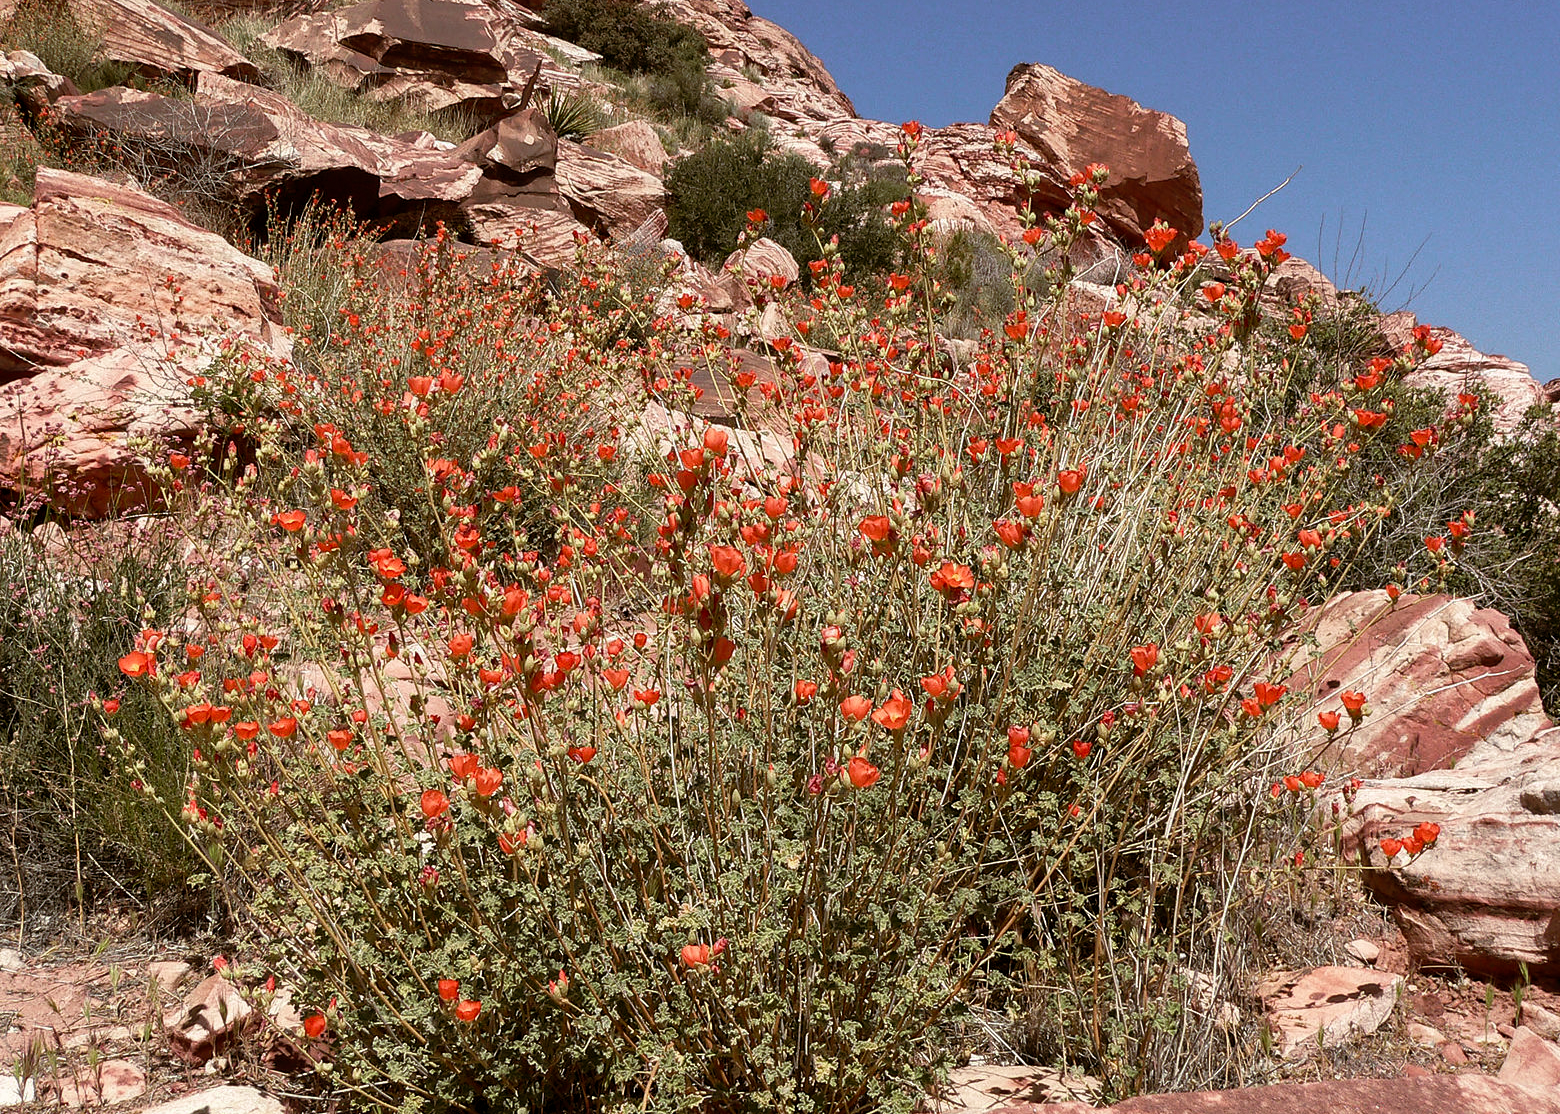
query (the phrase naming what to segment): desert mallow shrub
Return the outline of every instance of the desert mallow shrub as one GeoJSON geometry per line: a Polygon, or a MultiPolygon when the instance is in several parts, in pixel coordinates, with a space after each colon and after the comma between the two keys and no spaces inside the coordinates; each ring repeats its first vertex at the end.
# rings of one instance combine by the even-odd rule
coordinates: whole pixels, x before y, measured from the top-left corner
{"type": "MultiPolygon", "coordinates": [[[[1202,249],[1163,259],[1174,232],[1156,228],[1115,305],[1081,314],[1067,285],[1014,282],[1014,308],[968,359],[952,363],[932,329],[925,224],[910,204],[896,207],[910,262],[869,306],[827,249],[761,384],[716,323],[656,317],[648,341],[602,344],[595,276],[515,329],[547,339],[514,370],[549,403],[527,413],[523,396],[495,395],[482,411],[515,431],[517,476],[543,492],[544,542],[488,470],[508,448],[446,433],[466,389],[400,389],[423,355],[382,373],[386,338],[349,322],[314,373],[253,358],[227,373],[290,407],[281,418],[248,388],[228,388],[260,453],[237,483],[185,495],[223,500],[248,528],[209,623],[220,638],[248,640],[254,673],[178,684],[150,648],[128,662],[162,696],[201,754],[181,822],[208,839],[242,827],[225,852],[253,887],[255,925],[271,973],[296,982],[325,1086],[356,1104],[407,1109],[905,1110],[949,1062],[952,1024],[972,1001],[1040,1012],[1056,1055],[1102,1073],[1113,1092],[1222,1079],[1248,1045],[1196,1003],[1192,975],[1228,991],[1241,964],[1243,912],[1263,878],[1301,862],[1279,838],[1323,778],[1291,769],[1267,740],[1290,708],[1279,636],[1338,579],[1350,540],[1376,530],[1382,502],[1336,500],[1352,457],[1384,429],[1385,398],[1323,390],[1286,409],[1289,362],[1305,330],[1266,342],[1246,324],[1284,239],[1271,232],[1225,283],[1192,284],[1202,249]],[[728,380],[746,429],[711,426],[693,416],[696,362],[728,380]],[[392,483],[423,493],[425,534],[397,536],[369,506],[392,483]],[[392,472],[361,446],[374,430],[406,444],[392,472]],[[329,441],[300,447],[287,430],[329,415],[329,441]],[[843,339],[833,358],[803,348],[814,328],[843,339]],[[355,367],[391,380],[371,390],[355,367]]],[[[1104,168],[1090,168],[1070,208],[1009,247],[1021,277],[1039,249],[1060,260],[1090,222],[1104,168]]],[[[422,298],[432,336],[477,337],[422,298]]]]}

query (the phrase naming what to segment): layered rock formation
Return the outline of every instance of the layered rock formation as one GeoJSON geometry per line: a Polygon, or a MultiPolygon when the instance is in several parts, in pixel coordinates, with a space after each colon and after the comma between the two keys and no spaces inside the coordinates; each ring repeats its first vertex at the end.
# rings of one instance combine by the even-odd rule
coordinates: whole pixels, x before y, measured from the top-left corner
{"type": "Polygon", "coordinates": [[[1339,710],[1342,692],[1363,692],[1368,713],[1356,727],[1342,711],[1343,732],[1320,752],[1319,761],[1334,773],[1366,775],[1349,803],[1343,831],[1347,856],[1365,865],[1364,885],[1391,907],[1412,953],[1419,963],[1504,975],[1525,964],[1533,976],[1560,973],[1560,731],[1543,712],[1534,678],[1533,660],[1505,617],[1462,600],[1437,596],[1388,598],[1384,591],[1342,595],[1322,608],[1309,629],[1317,645],[1299,658],[1290,686],[1315,698],[1315,711],[1339,710]],[[1439,837],[1418,855],[1388,850],[1422,823],[1438,825],[1439,837]]]}
{"type": "Polygon", "coordinates": [[[1065,179],[1097,162],[1110,166],[1111,177],[1102,192],[1100,212],[1114,230],[1133,246],[1141,243],[1143,231],[1161,219],[1187,238],[1200,234],[1203,228],[1202,193],[1197,167],[1191,157],[1184,123],[1169,114],[1146,109],[1124,96],[1110,94],[1066,76],[1046,65],[1023,63],[1008,73],[1005,94],[990,116],[991,125],[1012,130],[1042,154],[1045,164],[1065,179]]]}
{"type": "Polygon", "coordinates": [[[193,433],[193,416],[186,408],[186,379],[211,358],[224,339],[282,348],[278,291],[269,267],[243,254],[220,237],[187,222],[174,207],[133,188],[59,171],[40,169],[31,208],[0,208],[0,485],[15,491],[51,491],[55,506],[68,513],[96,515],[140,505],[149,498],[133,440],[178,441],[193,433]]]}
{"type": "Polygon", "coordinates": [[[338,84],[377,100],[404,99],[431,112],[458,110],[480,117],[492,117],[555,89],[578,83],[493,8],[464,0],[367,0],[349,7],[290,19],[265,35],[263,40],[338,84]]]}

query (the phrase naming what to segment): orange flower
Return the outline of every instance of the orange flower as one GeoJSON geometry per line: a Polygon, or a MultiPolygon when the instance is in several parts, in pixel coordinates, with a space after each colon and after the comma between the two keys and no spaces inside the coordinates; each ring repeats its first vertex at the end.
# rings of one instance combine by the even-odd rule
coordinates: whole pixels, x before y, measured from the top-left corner
{"type": "Polygon", "coordinates": [[[469,753],[459,753],[448,756],[447,763],[452,775],[457,781],[464,782],[474,776],[480,767],[480,763],[477,755],[469,753]]]}
{"type": "Polygon", "coordinates": [[[690,944],[682,947],[680,954],[681,963],[686,967],[691,968],[710,965],[711,957],[711,947],[706,944],[690,944]]]}
{"type": "Polygon", "coordinates": [[[602,671],[603,676],[615,691],[622,691],[630,675],[628,669],[618,668],[607,668],[602,671]]]}
{"type": "Polygon", "coordinates": [[[1324,780],[1323,776],[1318,771],[1312,770],[1308,770],[1299,775],[1299,779],[1305,788],[1313,790],[1318,788],[1323,784],[1324,780]]]}
{"type": "Polygon", "coordinates": [[[654,706],[658,701],[660,697],[660,691],[652,689],[636,689],[633,693],[633,700],[647,708],[654,706]]]}
{"type": "Polygon", "coordinates": [[[1263,707],[1269,707],[1277,703],[1287,691],[1286,686],[1258,682],[1254,687],[1254,694],[1263,707]]]}
{"type": "Polygon", "coordinates": [[[235,736],[242,741],[253,740],[258,734],[261,727],[258,723],[249,721],[235,723],[232,729],[235,736]]]}
{"type": "Polygon", "coordinates": [[[712,565],[717,577],[724,583],[728,583],[743,575],[746,570],[745,560],[741,552],[733,546],[715,545],[710,547],[712,565]]]}
{"type": "Polygon", "coordinates": [[[479,797],[487,798],[496,793],[501,786],[503,779],[502,771],[496,768],[481,768],[474,777],[474,788],[479,797]]]}
{"type": "Polygon", "coordinates": [[[880,515],[864,517],[858,527],[860,533],[876,544],[886,543],[892,532],[892,525],[888,516],[880,515]]]}
{"type": "Polygon", "coordinates": [[[1135,676],[1142,677],[1157,665],[1159,657],[1159,650],[1156,644],[1151,643],[1133,647],[1129,653],[1133,664],[1135,676]]]}
{"type": "Polygon", "coordinates": [[[437,986],[438,994],[443,1001],[452,1002],[459,997],[459,980],[451,978],[438,979],[437,986]]]}
{"type": "Polygon", "coordinates": [[[287,716],[274,721],[268,725],[268,729],[272,735],[281,738],[289,738],[295,734],[298,722],[295,717],[287,716]]]}
{"type": "Polygon", "coordinates": [[[1333,732],[1337,730],[1340,722],[1340,717],[1338,712],[1334,710],[1330,710],[1318,713],[1318,722],[1327,732],[1333,732]]]}
{"type": "Polygon", "coordinates": [[[857,789],[867,789],[874,785],[879,779],[881,775],[879,768],[863,757],[855,756],[850,759],[847,768],[847,775],[852,785],[857,789]]]}
{"type": "Polygon", "coordinates": [[[288,532],[296,532],[304,526],[307,516],[304,510],[290,510],[273,515],[272,522],[288,532]]]}
{"type": "Polygon", "coordinates": [[[873,721],[891,733],[901,732],[906,726],[912,707],[911,701],[896,687],[888,700],[872,714],[873,721]]]}
{"type": "Polygon", "coordinates": [[[1023,769],[1032,758],[1032,749],[1028,745],[1030,734],[1028,727],[1009,727],[1008,732],[1009,745],[1007,761],[1009,765],[1016,769],[1023,769]]]}
{"type": "Polygon", "coordinates": [[[1075,494],[1080,488],[1086,472],[1082,469],[1066,470],[1059,472],[1057,480],[1058,486],[1063,493],[1069,495],[1075,494]]]}
{"type": "Polygon", "coordinates": [[[1221,282],[1210,282],[1203,285],[1201,292],[1204,298],[1210,303],[1216,303],[1226,294],[1226,285],[1221,282]]]}
{"type": "Polygon", "coordinates": [[[317,1040],[324,1034],[327,1028],[327,1020],[323,1014],[315,1013],[304,1019],[303,1026],[306,1035],[311,1039],[317,1040]]]}
{"type": "Polygon", "coordinates": [[[1144,240],[1148,247],[1156,254],[1164,251],[1175,239],[1178,233],[1175,229],[1166,225],[1161,221],[1156,221],[1154,225],[1144,233],[1144,240]]]}
{"type": "Polygon", "coordinates": [[[480,1001],[474,1000],[465,1000],[456,1005],[454,1012],[457,1019],[463,1022],[472,1022],[479,1016],[482,1007],[480,1001]]]}
{"type": "Polygon", "coordinates": [[[1391,837],[1380,840],[1380,846],[1382,851],[1389,860],[1395,857],[1402,848],[1404,844],[1399,840],[1391,837]]]}
{"type": "Polygon", "coordinates": [[[598,752],[594,746],[584,745],[586,746],[570,746],[567,750],[568,757],[574,761],[582,765],[588,764],[598,752]]]}
{"type": "Polygon", "coordinates": [[[852,695],[841,701],[840,710],[846,718],[858,722],[863,721],[872,710],[872,702],[864,696],[852,695]]]}
{"type": "Polygon", "coordinates": [[[946,595],[951,595],[959,592],[972,590],[974,586],[973,570],[968,566],[946,561],[929,578],[933,588],[946,595]]]}
{"type": "Polygon", "coordinates": [[[474,646],[474,637],[469,633],[464,632],[451,636],[448,640],[448,647],[451,657],[457,660],[463,659],[470,654],[474,646]]]}
{"type": "Polygon", "coordinates": [[[1078,759],[1081,760],[1087,759],[1092,750],[1092,744],[1089,740],[1076,739],[1071,741],[1071,748],[1078,759]]]}
{"type": "Polygon", "coordinates": [[[327,740],[336,751],[340,752],[346,750],[352,743],[355,734],[351,729],[332,729],[327,731],[327,740]]]}
{"type": "Polygon", "coordinates": [[[795,682],[794,691],[797,702],[804,705],[815,697],[819,687],[816,682],[800,679],[795,682]]]}
{"type": "Polygon", "coordinates": [[[120,658],[118,663],[121,670],[124,674],[132,678],[137,678],[155,675],[156,658],[151,654],[138,651],[133,651],[120,658]]]}
{"type": "Polygon", "coordinates": [[[1344,691],[1340,696],[1340,700],[1352,718],[1358,719],[1362,716],[1366,698],[1364,692],[1354,691],[1344,691]]]}
{"type": "Polygon", "coordinates": [[[1414,837],[1424,845],[1428,846],[1435,843],[1439,837],[1440,829],[1438,824],[1426,821],[1419,824],[1414,830],[1414,837]]]}
{"type": "Polygon", "coordinates": [[[1029,527],[1024,523],[1008,519],[1003,519],[995,522],[993,527],[999,538],[1007,547],[1014,549],[1020,548],[1027,539],[1029,532],[1029,527]]]}
{"type": "Polygon", "coordinates": [[[429,789],[422,793],[420,799],[420,808],[426,819],[431,820],[437,819],[448,812],[450,805],[449,798],[442,792],[435,789],[429,789]]]}

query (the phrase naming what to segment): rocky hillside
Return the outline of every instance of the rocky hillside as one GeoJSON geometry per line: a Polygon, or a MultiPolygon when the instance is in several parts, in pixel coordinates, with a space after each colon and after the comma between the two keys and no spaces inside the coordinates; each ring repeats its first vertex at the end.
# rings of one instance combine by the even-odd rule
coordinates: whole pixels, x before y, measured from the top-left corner
{"type": "MultiPolygon", "coordinates": [[[[537,266],[567,266],[580,236],[650,244],[664,235],[665,169],[699,140],[633,100],[592,52],[548,34],[541,14],[512,0],[380,0],[269,17],[216,9],[217,28],[145,0],[3,0],[0,40],[37,42],[39,4],[53,12],[49,26],[75,28],[95,46],[93,79],[120,81],[86,93],[27,50],[10,49],[0,61],[0,129],[47,165],[47,149],[72,155],[77,168],[146,186],[232,235],[252,228],[267,204],[289,211],[316,195],[351,206],[358,215],[408,236],[442,221],[475,243],[516,242],[537,266]],[[561,138],[552,124],[570,97],[589,104],[596,116],[581,139],[561,138]],[[373,122],[423,125],[394,133],[340,120],[353,114],[373,122]]],[[[1103,282],[1157,220],[1176,230],[1181,246],[1205,228],[1200,177],[1181,121],[1034,63],[1015,66],[988,121],[926,130],[911,165],[933,229],[1017,237],[1021,206],[1062,207],[1066,182],[1094,163],[1112,168],[1091,253],[1103,282]],[[1035,173],[1022,190],[993,141],[1004,132],[1035,173]]],[[[0,393],[0,481],[15,487],[43,466],[27,459],[42,430],[55,431],[48,468],[85,484],[75,512],[103,505],[94,488],[143,419],[135,398],[145,376],[128,354],[143,342],[105,323],[134,319],[157,294],[127,299],[111,286],[52,271],[44,260],[92,258],[80,227],[48,217],[82,185],[49,175],[24,213],[32,170],[22,158],[8,168],[13,205],[0,208],[0,393]]],[[[780,150],[801,154],[828,176],[844,152],[869,165],[892,162],[898,124],[861,118],[827,70],[793,35],[734,0],[673,0],[663,9],[696,30],[708,47],[707,75],[718,105],[714,133],[766,128],[780,150]]],[[[1476,380],[1500,395],[1502,429],[1545,393],[1519,363],[1478,352],[1452,330],[1440,330],[1441,352],[1418,376],[1451,395],[1476,380]]],[[[1274,292],[1336,305],[1341,294],[1313,269],[1291,259],[1274,292]]],[[[127,224],[137,274],[190,277],[177,256],[159,254],[166,237],[135,234],[127,224]]],[[[742,291],[690,261],[684,283],[716,308],[734,306],[742,291]]],[[[1399,313],[1379,323],[1381,349],[1396,351],[1417,322],[1399,313]]],[[[185,332],[211,320],[186,306],[185,332]]]]}
{"type": "MultiPolygon", "coordinates": [[[[0,499],[23,526],[48,517],[94,521],[156,502],[145,445],[188,447],[201,431],[191,391],[220,353],[247,346],[281,365],[300,346],[276,272],[259,259],[270,218],[331,201],[385,232],[375,245],[357,244],[387,283],[401,279],[413,240],[442,231],[470,248],[461,262],[484,268],[512,248],[527,270],[556,278],[597,241],[666,271],[648,302],[656,314],[733,343],[733,363],[761,393],[786,360],[826,375],[833,352],[790,319],[772,292],[797,288],[808,266],[773,239],[752,237],[727,259],[694,260],[670,234],[668,181],[679,162],[731,136],[766,134],[775,151],[807,160],[818,191],[900,173],[939,243],[1021,241],[1027,212],[1065,209],[1071,188],[1101,164],[1111,170],[1062,294],[1072,315],[1107,323],[1132,297],[1123,277],[1148,242],[1201,259],[1204,322],[1241,259],[1194,244],[1207,231],[1200,174],[1182,121],[1034,62],[1016,65],[987,121],[924,129],[897,172],[901,124],[862,118],[825,67],[796,37],[734,0],[665,0],[658,10],[693,31],[698,48],[696,83],[678,87],[674,60],[623,69],[590,44],[561,36],[550,12],[511,0],[371,0],[339,6],[212,0],[199,17],[146,0],[0,0],[0,499]],[[1028,162],[1028,180],[1014,178],[1014,156],[1028,162]]],[[[1285,689],[1307,700],[1307,736],[1368,700],[1373,716],[1312,756],[1318,767],[1359,772],[1360,778],[1314,802],[1337,818],[1336,843],[1395,926],[1315,971],[1282,973],[1252,1002],[1272,1014],[1286,1055],[1325,1031],[1360,1036],[1381,1024],[1419,963],[1507,979],[1560,975],[1560,731],[1544,710],[1535,658],[1506,617],[1429,585],[1337,595],[1288,634],[1294,662],[1285,689]],[[1438,855],[1401,854],[1405,835],[1438,831],[1438,855]]],[[[1415,346],[1431,354],[1405,382],[1435,390],[1468,415],[1488,393],[1496,442],[1511,441],[1535,402],[1560,403],[1560,380],[1541,388],[1521,363],[1478,351],[1452,329],[1377,310],[1299,258],[1287,258],[1251,294],[1270,318],[1337,327],[1364,369],[1415,346]]],[[[1428,1101],[1469,1109],[1556,1110],[1541,1089],[1560,1080],[1560,1022],[1541,1035],[1515,1025],[1492,1037],[1487,1010],[1476,1043],[1513,1049],[1506,1081],[1333,1090],[1232,1109],[1298,1109],[1320,1100],[1362,1111],[1428,1101]]],[[[697,419],[724,424],[760,460],[794,448],[699,369],[697,419]]],[[[939,336],[925,351],[969,363],[970,340],[939,336]]],[[[1432,1047],[1450,1063],[1462,1037],[1433,1030],[1432,1047]]],[[[1240,1011],[1209,989],[1207,1008],[1240,1011]]]]}

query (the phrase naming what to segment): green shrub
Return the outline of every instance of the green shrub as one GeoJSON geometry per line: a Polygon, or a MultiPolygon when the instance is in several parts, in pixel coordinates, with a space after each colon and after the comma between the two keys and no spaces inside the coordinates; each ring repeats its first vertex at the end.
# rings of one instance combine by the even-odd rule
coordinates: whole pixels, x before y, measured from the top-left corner
{"type": "Polygon", "coordinates": [[[839,237],[839,253],[851,278],[862,278],[888,270],[899,251],[899,238],[888,221],[885,206],[909,195],[902,173],[896,177],[869,176],[846,160],[836,168],[845,181],[820,204],[809,186],[819,172],[799,154],[777,152],[768,134],[756,128],[734,137],[717,139],[673,164],[665,177],[669,235],[683,244],[693,258],[719,264],[737,245],[739,234],[747,227],[749,211],[762,210],[768,215],[759,232],[781,244],[801,263],[820,257],[820,241],[839,237]],[[804,224],[804,206],[816,210],[815,225],[804,224]]]}
{"type": "MultiPolygon", "coordinates": [[[[972,1006],[1036,1018],[1032,1051],[1095,1071],[1113,1094],[1234,1080],[1261,1051],[1257,1030],[1220,1032],[1193,987],[1204,978],[1229,997],[1253,954],[1252,911],[1265,891],[1309,870],[1288,837],[1316,801],[1267,789],[1295,760],[1272,743],[1275,721],[1316,722],[1307,698],[1283,691],[1282,634],[1342,570],[1325,556],[1374,531],[1391,489],[1347,503],[1337,462],[1360,452],[1334,434],[1351,410],[1341,391],[1285,409],[1293,338],[1233,340],[1268,271],[1253,261],[1187,326],[1179,293],[1189,268],[1132,272],[1134,315],[1080,324],[1066,298],[1014,283],[1016,306],[957,368],[928,339],[929,261],[913,252],[879,299],[821,274],[815,312],[843,347],[825,366],[777,343],[773,379],[758,385],[712,321],[688,331],[670,315],[650,318],[639,344],[621,335],[623,308],[602,293],[612,268],[583,266],[542,303],[510,296],[502,258],[466,272],[440,242],[400,296],[365,272],[349,239],[301,242],[345,303],[317,306],[294,365],[234,357],[214,374],[256,449],[253,472],[213,493],[227,508],[242,574],[220,582],[204,620],[218,644],[261,626],[279,638],[272,660],[300,663],[265,686],[146,679],[177,721],[220,701],[189,736],[201,754],[193,830],[255,833],[228,846],[252,890],[268,968],[297,981],[310,1032],[330,1041],[324,1088],[390,1109],[906,1111],[956,1055],[959,1018],[972,1006]],[[693,363],[717,369],[771,439],[693,419],[693,363]],[[410,381],[455,368],[469,378],[446,391],[410,381]]],[[[1099,195],[1089,181],[1049,235],[1064,258],[1099,195]]]]}
{"type": "Polygon", "coordinates": [[[11,845],[2,852],[16,870],[0,904],[0,921],[25,928],[30,916],[130,895],[160,915],[176,917],[203,902],[204,889],[190,880],[206,868],[144,798],[145,789],[182,802],[191,755],[186,742],[147,690],[127,683],[116,662],[132,648],[146,613],[169,614],[183,597],[184,584],[173,533],[149,521],[74,528],[68,533],[51,524],[33,532],[13,530],[0,538],[0,768],[0,806],[10,815],[1,827],[11,845]],[[110,720],[135,746],[144,770],[141,787],[120,774],[122,756],[105,750],[96,728],[104,701],[119,702],[110,720]]]}
{"type": "Polygon", "coordinates": [[[644,74],[656,80],[654,96],[666,106],[695,114],[706,94],[708,49],[700,33],[652,7],[629,0],[548,0],[542,12],[547,32],[600,54],[607,66],[633,74],[644,74]]]}

